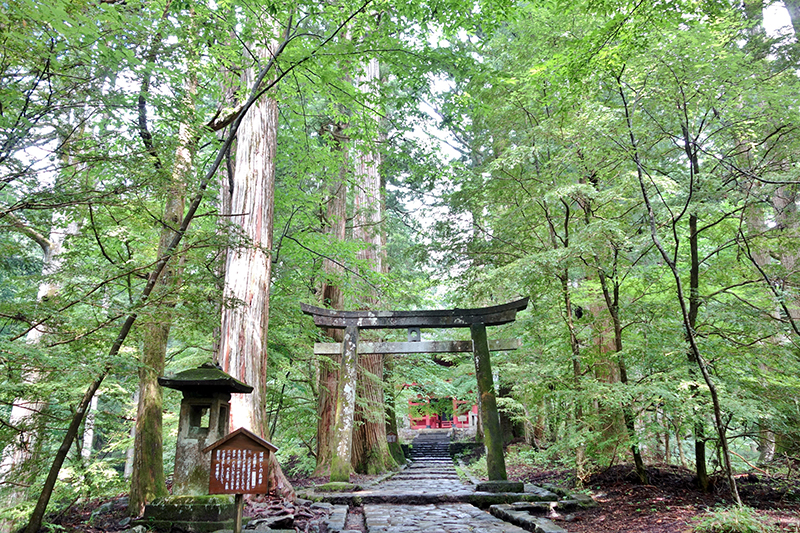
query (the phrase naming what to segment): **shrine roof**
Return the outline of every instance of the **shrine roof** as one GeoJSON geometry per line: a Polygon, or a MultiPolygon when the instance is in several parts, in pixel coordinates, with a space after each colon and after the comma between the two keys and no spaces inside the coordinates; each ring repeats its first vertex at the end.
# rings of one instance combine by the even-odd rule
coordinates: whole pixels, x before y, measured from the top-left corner
{"type": "Polygon", "coordinates": [[[253,387],[241,381],[226,373],[216,366],[212,364],[204,364],[197,368],[186,370],[169,377],[158,377],[158,383],[162,386],[178,390],[206,390],[210,392],[247,393],[252,392],[253,387]]]}
{"type": "Polygon", "coordinates": [[[245,428],[239,428],[224,437],[208,446],[202,450],[205,453],[218,448],[240,436],[247,439],[257,446],[265,449],[272,453],[276,452],[278,448],[269,442],[245,428]]]}

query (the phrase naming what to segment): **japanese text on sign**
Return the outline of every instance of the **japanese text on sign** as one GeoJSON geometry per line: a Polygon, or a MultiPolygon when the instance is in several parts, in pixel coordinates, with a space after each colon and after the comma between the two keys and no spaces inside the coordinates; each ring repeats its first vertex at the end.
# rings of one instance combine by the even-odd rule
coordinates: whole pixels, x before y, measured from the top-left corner
{"type": "Polygon", "coordinates": [[[215,449],[212,455],[212,482],[220,492],[243,494],[257,492],[264,492],[267,454],[263,451],[258,451],[246,449],[215,449]]]}

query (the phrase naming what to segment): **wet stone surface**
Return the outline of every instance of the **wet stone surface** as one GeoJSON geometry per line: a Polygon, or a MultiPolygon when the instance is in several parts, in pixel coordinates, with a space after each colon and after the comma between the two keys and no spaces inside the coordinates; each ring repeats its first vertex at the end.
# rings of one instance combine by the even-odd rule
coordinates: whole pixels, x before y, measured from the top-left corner
{"type": "Polygon", "coordinates": [[[524,493],[514,492],[503,493],[477,492],[473,482],[460,479],[449,453],[449,436],[447,430],[428,430],[421,431],[414,440],[410,450],[411,464],[404,469],[360,490],[349,492],[330,492],[318,491],[313,497],[323,499],[340,511],[337,519],[327,523],[329,533],[343,533],[352,527],[350,516],[357,508],[360,521],[357,530],[372,533],[459,533],[463,532],[520,533],[526,530],[538,533],[560,533],[564,531],[545,518],[512,508],[510,513],[497,513],[497,517],[488,511],[488,507],[517,502],[543,502],[542,507],[546,512],[558,504],[559,496],[549,490],[527,485],[524,493]],[[348,522],[343,521],[346,514],[348,522]],[[530,519],[523,519],[522,514],[530,519]]]}
{"type": "Polygon", "coordinates": [[[397,495],[397,503],[373,503],[364,505],[365,524],[369,533],[459,533],[463,532],[514,533],[525,531],[467,503],[435,503],[413,504],[415,496],[439,497],[449,500],[474,493],[474,485],[460,479],[449,455],[449,439],[446,433],[431,432],[420,434],[415,440],[412,447],[412,464],[406,469],[371,489],[358,493],[366,496],[370,492],[379,493],[385,496],[397,495]]]}
{"type": "Polygon", "coordinates": [[[470,532],[495,533],[523,533],[523,529],[496,518],[472,505],[461,503],[448,503],[444,504],[411,505],[369,504],[364,506],[367,528],[370,533],[455,533],[470,532]]]}

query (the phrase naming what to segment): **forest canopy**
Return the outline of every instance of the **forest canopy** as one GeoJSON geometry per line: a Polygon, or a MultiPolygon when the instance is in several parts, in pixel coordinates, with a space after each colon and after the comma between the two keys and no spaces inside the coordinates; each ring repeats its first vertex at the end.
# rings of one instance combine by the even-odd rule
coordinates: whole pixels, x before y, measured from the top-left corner
{"type": "MultiPolygon", "coordinates": [[[[291,494],[287,475],[330,475],[340,361],[314,353],[314,342],[341,342],[340,332],[319,330],[300,310],[300,302],[337,309],[422,309],[493,306],[529,296],[530,303],[513,324],[491,329],[491,337],[520,339],[520,349],[491,355],[508,440],[524,439],[541,459],[573,468],[578,481],[615,462],[632,462],[644,483],[647,463],[676,463],[695,470],[704,489],[715,472],[731,477],[736,470],[800,456],[800,221],[798,214],[800,123],[796,1],[412,1],[283,2],[148,0],[11,0],[0,12],[0,480],[5,525],[80,499],[128,491],[134,517],[153,498],[166,493],[173,466],[180,393],[159,387],[154,379],[211,362],[256,388],[251,398],[233,401],[231,418],[279,446],[276,485],[291,494]]],[[[444,398],[475,402],[475,369],[469,355],[364,356],[359,368],[352,460],[346,471],[372,473],[396,468],[398,455],[385,436],[444,398]]],[[[405,333],[368,333],[364,340],[404,340],[405,333]]],[[[429,341],[467,334],[422,330],[429,341]]]]}

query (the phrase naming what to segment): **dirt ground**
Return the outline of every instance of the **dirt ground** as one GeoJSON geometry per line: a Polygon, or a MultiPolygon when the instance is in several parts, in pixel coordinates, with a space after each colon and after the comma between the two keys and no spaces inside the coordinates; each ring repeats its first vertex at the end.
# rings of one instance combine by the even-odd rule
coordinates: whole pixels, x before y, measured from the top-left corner
{"type": "MultiPolygon", "coordinates": [[[[660,465],[647,468],[651,484],[640,484],[631,465],[620,465],[595,475],[585,484],[585,489],[598,503],[597,507],[566,514],[554,514],[551,518],[571,533],[688,533],[696,523],[696,519],[715,507],[731,505],[728,487],[718,478],[714,493],[706,494],[697,489],[693,472],[673,465],[660,465]]],[[[762,475],[749,474],[736,477],[741,499],[763,518],[763,522],[776,526],[781,531],[800,533],[800,478],[790,480],[762,475]]],[[[571,484],[570,476],[566,471],[526,472],[517,471],[509,477],[536,484],[547,483],[563,486],[571,484]]]]}

